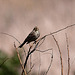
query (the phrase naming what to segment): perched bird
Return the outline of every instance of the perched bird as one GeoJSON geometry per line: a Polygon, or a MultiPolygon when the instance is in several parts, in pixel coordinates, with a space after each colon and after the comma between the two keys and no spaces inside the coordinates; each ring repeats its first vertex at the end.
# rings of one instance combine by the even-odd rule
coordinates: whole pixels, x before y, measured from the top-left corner
{"type": "Polygon", "coordinates": [[[32,31],[27,37],[24,41],[19,47],[20,48],[26,43],[27,44],[33,41],[37,41],[35,40],[38,39],[40,35],[40,33],[38,27],[37,26],[35,27],[34,28],[32,31]]]}

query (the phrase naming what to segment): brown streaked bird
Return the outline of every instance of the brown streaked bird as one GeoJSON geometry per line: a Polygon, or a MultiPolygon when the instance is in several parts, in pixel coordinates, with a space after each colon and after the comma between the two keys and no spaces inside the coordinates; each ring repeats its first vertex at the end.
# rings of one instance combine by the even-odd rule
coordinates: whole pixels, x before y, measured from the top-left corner
{"type": "Polygon", "coordinates": [[[38,39],[40,35],[40,33],[38,27],[37,26],[35,27],[34,28],[32,31],[27,37],[24,41],[19,47],[20,48],[26,43],[27,44],[33,41],[37,41],[35,40],[38,39]]]}

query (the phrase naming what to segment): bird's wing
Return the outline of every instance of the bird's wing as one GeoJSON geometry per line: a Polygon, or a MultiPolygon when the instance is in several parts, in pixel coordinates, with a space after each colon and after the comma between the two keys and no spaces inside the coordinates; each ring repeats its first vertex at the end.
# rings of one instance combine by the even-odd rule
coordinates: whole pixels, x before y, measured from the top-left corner
{"type": "Polygon", "coordinates": [[[32,41],[35,41],[36,40],[35,33],[33,32],[31,32],[27,37],[27,38],[24,40],[28,43],[32,41]]]}
{"type": "Polygon", "coordinates": [[[28,36],[27,38],[31,38],[35,36],[35,33],[32,31],[28,36]]]}

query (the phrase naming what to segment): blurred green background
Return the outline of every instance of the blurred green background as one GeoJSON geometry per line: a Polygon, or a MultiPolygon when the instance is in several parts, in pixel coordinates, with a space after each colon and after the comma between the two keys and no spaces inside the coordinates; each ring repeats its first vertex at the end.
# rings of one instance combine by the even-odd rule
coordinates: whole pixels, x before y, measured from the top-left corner
{"type": "Polygon", "coordinates": [[[0,51],[0,75],[20,75],[18,71],[19,70],[20,64],[16,52],[15,51],[13,56],[9,58],[7,54],[5,54],[4,52],[0,51]],[[5,60],[6,60],[6,61],[5,60]],[[5,61],[5,62],[4,61],[5,61]],[[4,63],[3,62],[4,62],[4,63]],[[2,64],[3,63],[3,64],[2,64]]]}

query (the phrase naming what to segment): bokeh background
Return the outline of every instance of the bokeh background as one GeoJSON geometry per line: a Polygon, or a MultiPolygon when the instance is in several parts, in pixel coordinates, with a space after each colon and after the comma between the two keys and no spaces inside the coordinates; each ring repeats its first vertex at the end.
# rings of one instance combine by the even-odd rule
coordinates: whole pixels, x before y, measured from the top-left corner
{"type": "MultiPolygon", "coordinates": [[[[45,35],[55,31],[72,24],[75,24],[75,0],[0,0],[0,32],[4,32],[10,34],[14,36],[22,43],[26,37],[32,30],[35,26],[38,26],[40,30],[41,35],[40,37],[44,36],[45,35]]],[[[75,27],[72,27],[56,34],[55,35],[56,38],[60,46],[62,54],[63,59],[64,71],[64,75],[68,74],[67,73],[67,67],[68,69],[67,62],[67,49],[66,38],[65,33],[67,33],[69,44],[70,56],[70,60],[71,66],[70,75],[75,75],[75,42],[75,27]]],[[[60,75],[61,73],[61,69],[59,53],[56,45],[52,37],[53,36],[48,36],[45,41],[39,49],[42,50],[48,49],[49,48],[53,48],[53,56],[54,56],[52,65],[48,73],[48,75],[60,75]]],[[[39,71],[39,63],[41,63],[40,71],[40,75],[41,75],[42,72],[47,70],[49,64],[51,60],[50,57],[50,55],[46,54],[44,54],[40,53],[40,56],[38,52],[36,52],[31,56],[33,57],[32,62],[36,62],[36,64],[32,71],[33,72],[35,72],[35,75],[38,75],[39,71]],[[37,58],[39,59],[37,62],[37,58]],[[36,58],[35,56],[36,54],[36,58]]],[[[15,39],[14,39],[8,36],[1,34],[0,35],[0,51],[4,52],[5,53],[10,57],[14,56],[14,50],[15,52],[14,45],[14,41],[17,47],[20,45],[19,44],[15,39]]],[[[25,45],[24,48],[26,49],[29,47],[25,45]]],[[[6,64],[11,63],[8,59],[8,63],[4,63],[6,64]]],[[[0,57],[2,57],[1,54],[0,57]]],[[[9,67],[12,68],[12,67],[13,66],[9,67]]],[[[18,71],[20,71],[19,68],[18,71]]],[[[14,59],[13,61],[15,61],[14,59]]],[[[23,56],[23,53],[22,54],[23,56]]],[[[15,58],[16,60],[16,57],[15,58]]]]}

